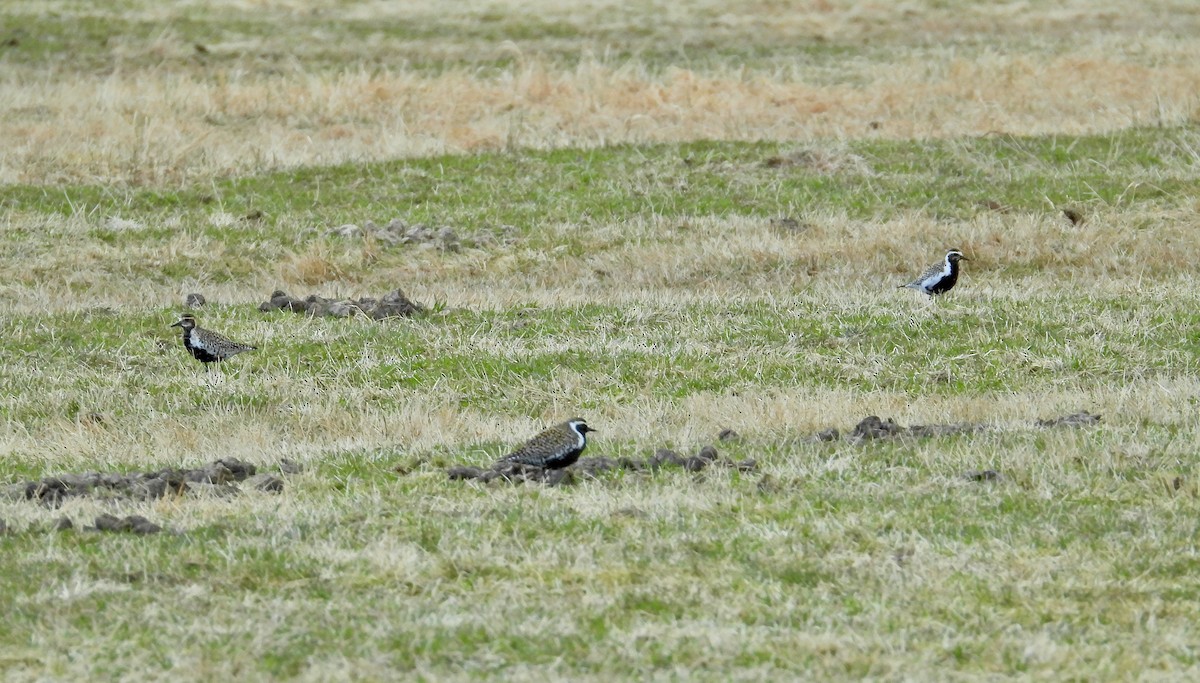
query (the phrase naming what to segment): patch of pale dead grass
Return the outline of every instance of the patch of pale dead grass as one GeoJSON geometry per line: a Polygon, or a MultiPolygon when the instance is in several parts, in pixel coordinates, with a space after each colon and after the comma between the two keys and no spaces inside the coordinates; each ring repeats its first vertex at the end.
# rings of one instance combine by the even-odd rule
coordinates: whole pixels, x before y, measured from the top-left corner
{"type": "Polygon", "coordinates": [[[115,74],[101,79],[73,74],[34,84],[10,76],[4,84],[12,114],[0,129],[0,181],[28,183],[96,183],[173,184],[217,176],[293,167],[511,148],[539,149],[708,139],[805,141],[833,137],[917,138],[991,134],[1089,134],[1139,125],[1182,123],[1195,114],[1200,68],[1190,65],[1141,66],[1104,53],[1086,52],[1053,58],[1001,55],[952,59],[937,66],[905,61],[875,67],[872,81],[862,85],[816,85],[771,73],[703,72],[672,68],[658,74],[631,65],[615,66],[592,62],[568,69],[528,62],[491,78],[460,69],[437,75],[400,71],[290,77],[251,76],[232,81],[177,74],[115,74]],[[20,114],[36,106],[36,118],[20,114]]]}
{"type": "MultiPolygon", "coordinates": [[[[1172,3],[1176,23],[1168,25],[1154,9],[1076,2],[1036,11],[1018,3],[899,8],[884,4],[821,3],[808,9],[764,3],[734,10],[704,2],[654,5],[655,24],[698,35],[745,32],[750,45],[766,45],[786,65],[749,69],[736,57],[707,67],[588,57],[568,63],[515,47],[516,61],[500,69],[452,65],[435,73],[398,65],[370,70],[356,65],[386,58],[386,46],[352,42],[345,69],[308,68],[303,56],[285,68],[248,62],[202,69],[161,68],[133,60],[130,67],[103,73],[75,72],[56,66],[17,66],[0,75],[5,97],[0,126],[0,182],[173,184],[281,168],[512,148],[539,149],[708,139],[809,141],[820,138],[915,138],[991,134],[1087,134],[1139,125],[1176,124],[1195,118],[1200,77],[1200,47],[1174,32],[1198,18],[1172,3]],[[892,24],[917,33],[892,35],[895,49],[842,61],[843,73],[828,77],[828,65],[814,65],[780,51],[801,33],[848,41],[871,38],[892,24]],[[991,21],[1001,36],[1027,31],[1060,41],[1050,45],[1022,44],[994,50],[958,50],[914,38],[934,29],[952,34],[957,20],[970,32],[991,21]],[[1064,48],[1055,27],[1070,25],[1078,40],[1064,48]]],[[[440,6],[359,4],[348,11],[355,16],[405,14],[417,20],[461,21],[467,30],[483,11],[546,11],[566,22],[611,15],[610,21],[632,21],[647,10],[640,5],[602,3],[554,13],[540,2],[473,5],[447,17],[440,6]]],[[[131,16],[158,19],[174,10],[157,3],[127,8],[131,16]]],[[[158,35],[148,50],[165,41],[190,52],[191,42],[158,35]]],[[[496,45],[467,43],[463,50],[486,53],[496,45]]],[[[286,14],[305,11],[282,3],[266,9],[286,14]]],[[[587,54],[588,42],[580,37],[574,54],[587,54]]],[[[445,42],[468,41],[451,32],[445,42]]],[[[238,1],[230,9],[250,10],[238,1]]]]}
{"type": "MultiPolygon", "coordinates": [[[[104,217],[16,217],[12,228],[47,232],[49,242],[39,247],[24,247],[4,260],[0,299],[13,312],[76,311],[94,307],[178,306],[187,293],[200,290],[213,302],[257,305],[282,285],[297,296],[373,296],[401,285],[414,300],[476,310],[503,310],[522,305],[557,307],[605,302],[613,305],[660,307],[717,301],[730,302],[773,301],[792,292],[815,299],[904,300],[894,289],[955,246],[970,256],[959,296],[1041,301],[1065,284],[1085,285],[1097,296],[1116,296],[1155,287],[1188,289],[1190,264],[1200,262],[1200,245],[1190,236],[1199,228],[1197,214],[1189,210],[1123,210],[1098,207],[1089,210],[1087,222],[1076,227],[1055,211],[1001,213],[982,210],[971,219],[944,221],[915,212],[887,218],[855,219],[843,213],[816,211],[800,216],[806,228],[794,234],[778,229],[764,218],[704,216],[686,219],[639,217],[589,227],[589,251],[579,256],[517,244],[495,253],[470,249],[433,258],[382,257],[375,249],[315,236],[309,245],[256,261],[249,275],[232,282],[217,277],[228,260],[244,257],[198,230],[181,229],[164,247],[153,242],[110,244],[91,235],[106,224],[104,217]],[[157,270],[182,259],[188,261],[189,278],[164,282],[157,270]]],[[[576,233],[578,225],[545,226],[545,230],[576,233]]]]}

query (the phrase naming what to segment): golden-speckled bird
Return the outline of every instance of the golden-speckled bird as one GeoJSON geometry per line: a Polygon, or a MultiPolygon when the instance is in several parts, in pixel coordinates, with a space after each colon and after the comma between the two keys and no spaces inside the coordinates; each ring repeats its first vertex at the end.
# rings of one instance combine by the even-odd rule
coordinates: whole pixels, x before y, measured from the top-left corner
{"type": "Polygon", "coordinates": [[[582,418],[573,418],[567,421],[546,429],[528,441],[511,454],[500,459],[497,464],[511,462],[548,469],[558,469],[568,467],[577,461],[587,444],[587,433],[597,431],[590,428],[582,418]]]}
{"type": "Polygon", "coordinates": [[[214,332],[198,327],[194,316],[190,314],[183,314],[178,321],[170,326],[183,328],[182,339],[185,349],[194,357],[203,363],[207,372],[211,363],[222,361],[240,353],[256,349],[256,347],[234,342],[214,332]]]}

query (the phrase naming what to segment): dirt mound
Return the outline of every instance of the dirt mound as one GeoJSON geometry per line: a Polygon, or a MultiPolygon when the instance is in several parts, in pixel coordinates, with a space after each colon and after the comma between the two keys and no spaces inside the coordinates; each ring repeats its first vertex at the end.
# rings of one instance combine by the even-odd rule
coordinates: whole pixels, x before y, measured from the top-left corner
{"type": "Polygon", "coordinates": [[[375,320],[394,317],[411,317],[425,312],[425,306],[408,299],[401,289],[398,288],[378,299],[369,297],[358,299],[347,299],[339,300],[329,299],[313,294],[303,299],[294,298],[282,290],[277,290],[272,293],[270,299],[259,306],[259,311],[264,312],[283,310],[306,314],[313,317],[331,316],[338,317],[365,316],[375,320]]]}
{"type": "Polygon", "coordinates": [[[395,218],[383,226],[379,226],[369,219],[361,227],[354,224],[341,225],[326,232],[327,235],[352,239],[359,238],[366,238],[374,240],[390,247],[404,244],[429,245],[442,251],[453,252],[460,251],[461,241],[456,231],[449,226],[430,226],[420,223],[408,226],[402,218],[395,218]]]}
{"type": "Polygon", "coordinates": [[[1036,421],[1037,426],[1048,428],[1064,426],[1069,427],[1092,426],[1100,423],[1102,417],[1097,414],[1092,414],[1087,411],[1079,412],[1055,418],[1036,421]]]}
{"type": "MultiPolygon", "coordinates": [[[[93,525],[77,527],[69,517],[61,516],[50,525],[34,523],[28,526],[23,533],[40,533],[53,532],[58,533],[72,531],[78,529],[85,532],[129,533],[137,535],[156,534],[165,531],[163,527],[140,515],[130,515],[123,517],[103,513],[94,518],[93,525]]],[[[16,531],[6,529],[3,520],[0,520],[0,535],[7,533],[16,534],[16,531]]]]}
{"type": "MultiPolygon", "coordinates": [[[[720,457],[716,448],[710,445],[703,448],[695,455],[686,457],[668,449],[659,449],[650,457],[643,459],[596,457],[581,458],[571,467],[553,470],[501,461],[488,468],[464,465],[450,467],[446,471],[451,481],[480,481],[486,483],[498,480],[513,483],[528,481],[554,486],[574,483],[581,477],[595,477],[608,471],[653,471],[665,467],[678,467],[691,472],[699,472],[714,464],[749,472],[758,470],[754,458],[736,462],[720,457]]],[[[861,420],[844,438],[837,428],[828,428],[797,440],[801,443],[833,442],[843,440],[852,444],[861,444],[871,441],[902,438],[916,439],[974,433],[988,429],[988,424],[971,422],[901,426],[892,417],[885,420],[873,415],[861,420]]],[[[1034,423],[1040,427],[1077,427],[1098,424],[1101,418],[1085,411],[1034,423]]],[[[963,473],[966,480],[985,482],[1000,481],[1005,478],[994,469],[963,473]]],[[[723,441],[737,441],[741,437],[733,430],[725,427],[718,438],[723,441]]],[[[409,468],[397,469],[406,474],[409,468]]]]}
{"type": "Polygon", "coordinates": [[[866,159],[845,149],[813,147],[795,150],[787,154],[771,156],[763,160],[762,165],[768,168],[785,170],[793,168],[820,175],[832,175],[844,173],[863,175],[872,175],[873,171],[866,159]]]}
{"type": "Polygon", "coordinates": [[[883,419],[873,415],[860,420],[850,432],[844,436],[838,428],[830,427],[796,440],[800,443],[834,442],[842,440],[857,444],[869,441],[906,437],[913,438],[921,438],[978,432],[988,427],[982,423],[957,423],[904,426],[900,425],[892,418],[883,419]]]}
{"type": "Polygon", "coordinates": [[[131,533],[142,535],[158,533],[162,531],[162,527],[139,515],[132,515],[122,518],[107,514],[101,514],[95,518],[94,527],[85,527],[85,530],[89,530],[123,533],[131,533]]]}
{"type": "Polygon", "coordinates": [[[658,449],[653,455],[646,458],[621,458],[595,457],[581,458],[571,467],[553,470],[504,461],[499,462],[488,468],[469,466],[455,466],[446,470],[451,481],[477,480],[483,482],[501,481],[509,483],[532,482],[555,486],[575,483],[579,478],[595,478],[602,473],[614,471],[656,471],[664,467],[678,467],[690,472],[699,472],[714,465],[750,472],[757,470],[757,464],[752,458],[737,462],[720,457],[716,448],[710,445],[704,447],[695,455],[686,457],[668,449],[658,449]]]}
{"type": "MultiPolygon", "coordinates": [[[[986,428],[982,423],[962,423],[915,425],[906,428],[898,424],[891,418],[883,420],[876,416],[869,416],[858,423],[847,438],[855,443],[869,440],[894,438],[907,436],[917,438],[934,437],[976,432],[986,428]]],[[[836,440],[836,430],[825,430],[815,435],[819,437],[825,435],[833,437],[816,440],[836,440]]]]}
{"type": "Polygon", "coordinates": [[[962,477],[968,481],[977,482],[996,482],[1004,480],[1003,475],[995,470],[990,469],[986,470],[971,470],[963,473],[962,477]]]}
{"type": "MultiPolygon", "coordinates": [[[[80,474],[70,473],[9,485],[0,489],[0,497],[16,500],[34,500],[47,507],[56,508],[69,498],[85,496],[106,499],[151,500],[161,498],[170,493],[178,495],[189,494],[223,497],[237,495],[243,490],[256,490],[275,493],[282,492],[285,482],[273,473],[259,472],[255,465],[232,458],[224,458],[195,469],[183,469],[171,468],[146,472],[122,473],[89,472],[80,474]]],[[[284,474],[298,471],[292,463],[286,463],[280,468],[284,474]]]]}
{"type": "MultiPolygon", "coordinates": [[[[873,415],[861,420],[845,438],[847,442],[858,443],[875,440],[901,438],[924,438],[976,433],[990,428],[986,423],[973,423],[969,422],[904,426],[897,424],[893,418],[882,419],[873,415]]],[[[1092,426],[1100,423],[1100,416],[1084,411],[1047,420],[1037,420],[1034,425],[1045,428],[1063,426],[1070,427],[1092,426]]],[[[815,433],[799,441],[807,443],[839,441],[843,437],[838,429],[831,427],[815,433]]]]}
{"type": "Polygon", "coordinates": [[[482,247],[494,244],[512,243],[515,230],[512,226],[501,226],[494,228],[482,228],[470,231],[464,236],[450,226],[444,225],[433,226],[422,223],[409,224],[403,219],[398,217],[381,226],[370,220],[365,221],[361,227],[355,224],[345,224],[326,231],[326,236],[336,236],[341,238],[370,240],[389,248],[401,245],[409,245],[446,252],[458,252],[464,247],[482,247]]]}

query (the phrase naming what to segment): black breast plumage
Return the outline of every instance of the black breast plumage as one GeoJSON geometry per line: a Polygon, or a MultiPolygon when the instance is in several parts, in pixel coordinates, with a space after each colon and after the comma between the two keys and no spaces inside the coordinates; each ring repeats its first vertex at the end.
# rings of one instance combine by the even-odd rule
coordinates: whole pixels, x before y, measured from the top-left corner
{"type": "Polygon", "coordinates": [[[501,459],[501,462],[513,462],[528,466],[541,467],[547,469],[561,469],[574,464],[586,447],[586,439],[582,434],[575,431],[568,422],[543,431],[511,454],[501,459]]]}
{"type": "Polygon", "coordinates": [[[928,291],[931,295],[936,295],[944,293],[953,288],[956,283],[959,272],[959,263],[951,261],[949,264],[949,274],[944,276],[929,286],[928,291]]]}
{"type": "Polygon", "coordinates": [[[196,337],[194,332],[190,332],[184,340],[185,347],[192,356],[203,363],[214,363],[223,359],[197,343],[196,337]]]}

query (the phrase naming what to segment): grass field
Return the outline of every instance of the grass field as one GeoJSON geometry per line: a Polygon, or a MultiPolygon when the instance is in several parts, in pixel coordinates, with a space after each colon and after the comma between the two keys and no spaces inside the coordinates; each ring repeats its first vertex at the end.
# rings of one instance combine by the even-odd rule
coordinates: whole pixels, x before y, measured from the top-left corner
{"type": "Polygon", "coordinates": [[[1191,680],[1200,674],[1200,421],[1200,239],[1200,8],[1189,2],[751,2],[462,2],[85,2],[52,0],[0,6],[0,521],[0,673],[5,680],[378,680],[385,679],[760,680],[1191,680]],[[577,414],[597,429],[585,456],[644,458],[662,447],[690,454],[711,443],[728,460],[755,459],[757,470],[613,472],[562,487],[448,481],[447,466],[486,465],[544,427],[577,414]],[[272,471],[285,461],[301,464],[280,493],[194,494],[145,501],[74,497],[55,510],[13,494],[9,484],[67,473],[195,467],[230,456],[272,471]],[[430,310],[416,319],[317,318],[256,308],[276,290],[333,297],[378,296],[399,287],[430,310]],[[189,292],[205,294],[200,324],[260,348],[207,373],[183,351],[174,323],[189,292]],[[869,414],[911,424],[978,422],[976,432],[921,439],[815,442],[807,437],[832,426],[846,433],[869,414]],[[936,303],[897,287],[954,246],[969,255],[959,287],[936,303]],[[454,231],[462,247],[388,243],[340,227],[395,220],[454,231]],[[168,532],[145,536],[84,531],[100,513],[146,516],[168,532]],[[1085,410],[1103,415],[1093,427],[1040,427],[1036,421],[1085,410]],[[963,477],[981,469],[1000,473],[994,482],[963,477]]]}

